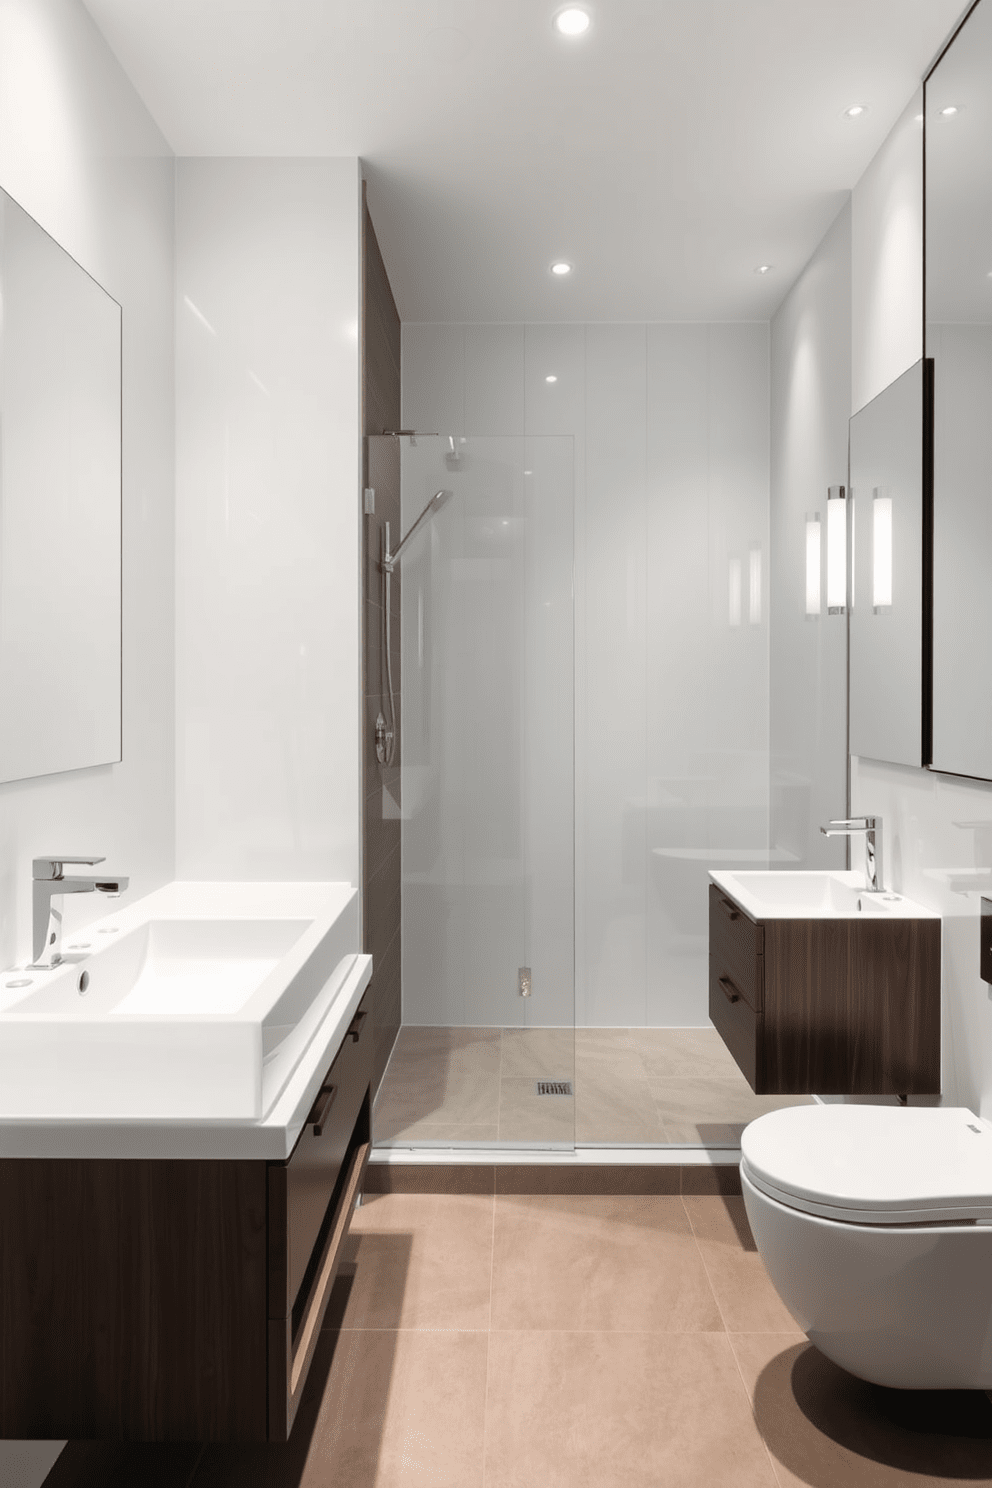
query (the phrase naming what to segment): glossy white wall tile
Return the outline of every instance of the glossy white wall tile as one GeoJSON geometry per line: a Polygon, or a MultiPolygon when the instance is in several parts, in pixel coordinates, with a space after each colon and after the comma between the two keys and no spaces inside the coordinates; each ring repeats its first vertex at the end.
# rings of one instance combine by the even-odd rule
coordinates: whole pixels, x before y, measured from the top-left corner
{"type": "Polygon", "coordinates": [[[852,192],[852,344],[851,411],[855,413],[923,355],[923,109],[922,88],[917,91],[852,192]]]}
{"type": "MultiPolygon", "coordinates": [[[[508,435],[520,433],[512,378],[522,330],[524,417],[530,470],[547,435],[569,438],[574,450],[573,521],[543,528],[544,563],[566,558],[574,530],[574,988],[580,1024],[706,1024],[706,866],[713,847],[755,861],[767,851],[767,648],[768,337],[766,326],[567,325],[467,326],[460,344],[452,327],[404,326],[404,425],[416,410],[430,420],[457,406],[452,369],[463,366],[465,410],[508,435]],[[735,559],[744,576],[744,627],[730,625],[727,576],[735,559]],[[753,563],[756,580],[754,603],[748,586],[753,563]]],[[[494,963],[520,915],[533,913],[534,998],[525,1010],[528,1022],[571,1021],[566,1002],[540,1004],[541,985],[564,986],[571,877],[564,836],[573,822],[552,789],[568,779],[563,760],[564,699],[544,696],[565,662],[560,630],[544,656],[540,614],[525,610],[533,669],[528,717],[536,720],[547,703],[549,719],[521,734],[522,770],[490,757],[478,773],[510,819],[525,798],[537,803],[525,840],[539,899],[505,902],[488,927],[503,925],[490,950],[494,963]]],[[[452,965],[464,966],[464,937],[479,941],[482,909],[457,903],[457,892],[415,882],[415,856],[430,842],[466,845],[475,809],[455,730],[434,784],[436,815],[405,826],[404,1018],[419,1021],[513,1021],[523,1010],[457,975],[446,993],[452,965]]],[[[453,687],[453,665],[482,665],[498,695],[507,642],[491,645],[499,624],[475,594],[450,632],[448,659],[428,685],[431,700],[464,695],[472,680],[453,687]]],[[[405,650],[404,740],[421,711],[409,692],[416,658],[405,650]]],[[[405,649],[416,621],[412,586],[404,585],[405,649]]],[[[406,524],[430,493],[421,479],[407,509],[406,524]]]]}
{"type": "Polygon", "coordinates": [[[851,404],[851,208],[846,205],[774,317],[771,329],[770,675],[771,841],[783,866],[806,868],[846,866],[846,848],[842,839],[822,836],[819,826],[847,814],[847,615],[828,613],[826,586],[827,488],[848,485],[848,426],[851,404]],[[819,612],[806,615],[807,519],[820,523],[819,612]]]}
{"type": "MultiPolygon", "coordinates": [[[[132,896],[146,893],[173,876],[174,735],[173,350],[173,161],[171,152],[86,11],[76,0],[11,0],[0,8],[0,184],[123,306],[122,389],[123,615],[123,762],[0,785],[0,967],[29,956],[31,857],[51,851],[104,853],[110,867],[130,874],[132,896]]],[[[95,896],[75,896],[66,903],[66,925],[71,931],[105,912],[95,896]]]]}
{"type": "MultiPolygon", "coordinates": [[[[31,857],[50,851],[106,853],[110,866],[130,875],[132,898],[144,895],[174,876],[174,579],[173,332],[173,159],[169,149],[89,15],[77,0],[8,0],[0,9],[0,184],[123,305],[122,499],[123,503],[123,758],[120,764],[0,785],[0,967],[30,955],[31,857]]],[[[7,1488],[39,1488],[62,1448],[61,1442],[0,1442],[0,1479],[7,1488]]],[[[106,912],[100,896],[78,895],[66,901],[66,925],[71,931],[106,912]]]]}
{"type": "Polygon", "coordinates": [[[188,160],[178,162],[176,315],[177,611],[177,857],[181,876],[209,878],[358,879],[360,776],[360,258],[361,186],[357,160],[188,160]]]}
{"type": "Polygon", "coordinates": [[[465,433],[465,327],[459,324],[408,323],[402,326],[402,426],[447,434],[465,433]]]}

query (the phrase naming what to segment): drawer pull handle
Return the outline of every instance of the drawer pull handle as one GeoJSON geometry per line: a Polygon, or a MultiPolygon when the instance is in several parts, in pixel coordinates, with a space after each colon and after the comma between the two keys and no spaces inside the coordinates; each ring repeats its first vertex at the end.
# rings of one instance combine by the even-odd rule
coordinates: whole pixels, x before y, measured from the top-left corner
{"type": "Polygon", "coordinates": [[[328,1114],[333,1106],[337,1091],[337,1087],[332,1084],[324,1086],[319,1092],[306,1124],[313,1125],[315,1136],[320,1137],[323,1133],[324,1125],[328,1114]]]}
{"type": "Polygon", "coordinates": [[[728,898],[721,897],[719,902],[728,918],[733,921],[740,918],[740,911],[728,898]]]}
{"type": "Polygon", "coordinates": [[[368,1017],[367,1010],[362,1010],[356,1014],[348,1030],[346,1037],[350,1038],[357,1043],[359,1042],[365,1019],[368,1017]]]}
{"type": "Polygon", "coordinates": [[[735,1003],[740,1000],[742,995],[728,976],[723,976],[718,979],[718,984],[730,1003],[735,1003]]]}

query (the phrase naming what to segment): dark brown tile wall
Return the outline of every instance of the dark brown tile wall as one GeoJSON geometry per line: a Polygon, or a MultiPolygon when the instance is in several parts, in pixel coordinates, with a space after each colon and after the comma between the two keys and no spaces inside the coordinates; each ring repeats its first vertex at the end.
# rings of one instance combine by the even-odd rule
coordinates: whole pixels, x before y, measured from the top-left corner
{"type": "MultiPolygon", "coordinates": [[[[375,720],[380,711],[390,721],[385,644],[385,586],[380,564],[387,521],[393,547],[400,536],[400,457],[398,440],[365,439],[364,486],[375,489],[375,512],[363,517],[363,861],[364,949],[374,957],[372,989],[375,1036],[373,1092],[377,1089],[400,1025],[401,999],[400,742],[390,767],[379,766],[375,751],[375,720]]],[[[363,381],[364,435],[377,435],[400,428],[400,321],[367,206],[364,210],[363,261],[363,381]]],[[[391,582],[390,608],[392,681],[397,742],[401,709],[400,576],[396,573],[391,582]]]]}
{"type": "Polygon", "coordinates": [[[741,1195],[739,1166],[735,1164],[704,1165],[648,1164],[597,1165],[561,1164],[438,1164],[403,1163],[371,1163],[366,1172],[365,1193],[503,1194],[672,1195],[741,1195]]]}

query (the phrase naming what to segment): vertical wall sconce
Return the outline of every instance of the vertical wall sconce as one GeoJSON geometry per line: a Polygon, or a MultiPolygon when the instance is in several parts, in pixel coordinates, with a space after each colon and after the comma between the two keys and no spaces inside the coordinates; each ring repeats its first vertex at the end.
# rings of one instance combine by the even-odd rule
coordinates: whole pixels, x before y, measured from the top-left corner
{"type": "Polygon", "coordinates": [[[762,585],[761,564],[761,550],[759,546],[753,546],[749,552],[749,605],[748,616],[750,625],[759,625],[761,621],[761,589],[762,585]]]}
{"type": "Polygon", "coordinates": [[[875,488],[873,496],[872,549],[873,607],[875,614],[892,607],[893,553],[892,500],[885,493],[885,488],[875,488]]]}
{"type": "Polygon", "coordinates": [[[847,587],[848,560],[847,555],[847,511],[846,490],[844,486],[830,486],[828,490],[827,519],[827,606],[829,614],[844,614],[848,602],[847,587]]]}
{"type": "Polygon", "coordinates": [[[742,581],[741,562],[739,558],[730,558],[729,563],[729,623],[732,628],[739,627],[741,623],[742,603],[742,581]]]}
{"type": "Polygon", "coordinates": [[[806,539],[806,560],[805,613],[807,617],[819,616],[821,609],[821,525],[818,513],[807,517],[805,529],[806,539]]]}

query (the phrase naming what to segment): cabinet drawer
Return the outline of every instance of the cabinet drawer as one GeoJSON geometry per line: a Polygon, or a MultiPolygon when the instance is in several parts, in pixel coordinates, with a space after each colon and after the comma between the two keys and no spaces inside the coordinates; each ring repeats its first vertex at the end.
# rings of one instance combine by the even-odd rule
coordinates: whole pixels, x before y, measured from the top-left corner
{"type": "Polygon", "coordinates": [[[711,964],[711,1000],[714,962],[719,963],[718,978],[725,975],[754,1011],[761,1012],[763,1005],[764,966],[763,961],[764,935],[762,926],[751,920],[745,912],[714,883],[709,890],[709,945],[711,964]]]}
{"type": "Polygon", "coordinates": [[[711,955],[709,982],[709,1017],[753,1090],[758,1093],[762,1090],[763,1072],[760,1068],[759,1044],[763,1031],[763,1018],[747,1003],[723,968],[723,963],[711,955]]]}
{"type": "Polygon", "coordinates": [[[359,1113],[371,1078],[373,1040],[367,992],[354,1017],[341,1048],[327,1072],[309,1118],[288,1161],[269,1166],[270,1281],[268,1314],[270,1318],[287,1318],[296,1302],[334,1191],[339,1180],[359,1113]]]}

